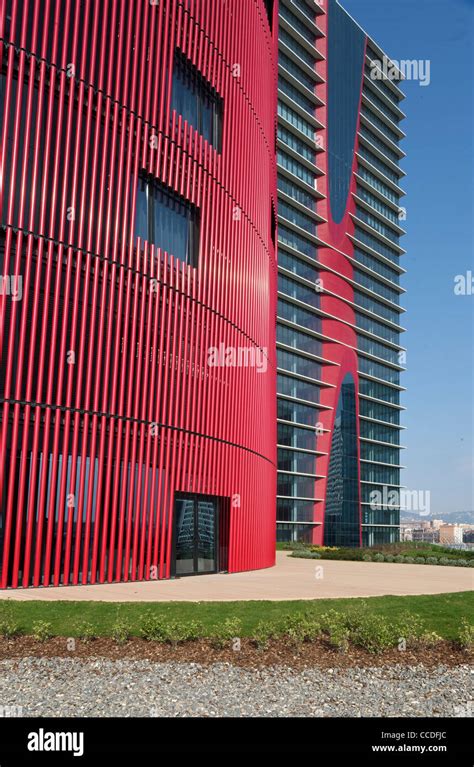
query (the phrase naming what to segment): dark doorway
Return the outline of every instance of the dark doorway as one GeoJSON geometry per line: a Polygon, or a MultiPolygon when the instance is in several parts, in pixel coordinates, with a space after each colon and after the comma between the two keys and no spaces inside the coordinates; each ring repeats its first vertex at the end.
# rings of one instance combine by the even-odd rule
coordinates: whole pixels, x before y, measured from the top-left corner
{"type": "Polygon", "coordinates": [[[227,569],[228,499],[211,496],[192,494],[178,494],[175,499],[173,576],[182,576],[215,573],[227,569]]]}

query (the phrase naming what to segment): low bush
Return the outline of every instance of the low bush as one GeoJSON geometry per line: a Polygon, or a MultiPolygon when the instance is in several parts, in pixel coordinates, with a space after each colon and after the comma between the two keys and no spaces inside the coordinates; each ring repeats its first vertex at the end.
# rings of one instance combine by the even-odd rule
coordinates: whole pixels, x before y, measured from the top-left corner
{"type": "Polygon", "coordinates": [[[358,561],[362,561],[364,556],[365,550],[361,548],[341,548],[319,547],[315,550],[321,554],[321,558],[329,560],[358,561]]]}
{"type": "Polygon", "coordinates": [[[11,606],[9,605],[4,607],[0,613],[0,636],[7,639],[13,638],[19,635],[21,632],[20,624],[15,620],[11,606]]]}
{"type": "Polygon", "coordinates": [[[442,641],[442,637],[437,634],[437,633],[433,631],[430,632],[425,630],[419,638],[418,643],[423,646],[428,648],[435,647],[438,643],[442,641]]]}
{"type": "Polygon", "coordinates": [[[363,555],[363,561],[368,562],[372,562],[373,560],[372,556],[369,554],[367,553],[363,555]]]}
{"type": "Polygon", "coordinates": [[[403,558],[403,562],[406,564],[413,564],[415,563],[415,559],[412,557],[406,556],[403,558]]]}
{"type": "Polygon", "coordinates": [[[181,621],[171,620],[155,615],[150,611],[145,614],[143,619],[140,631],[141,636],[148,641],[152,641],[176,644],[187,641],[196,640],[203,636],[204,630],[202,626],[199,622],[190,620],[185,622],[181,621]]]}
{"type": "Polygon", "coordinates": [[[426,564],[426,558],[424,557],[416,557],[415,559],[415,563],[418,564],[422,564],[422,565],[426,564]]]}
{"type": "MultiPolygon", "coordinates": [[[[316,551],[320,553],[335,552],[339,552],[343,553],[346,549],[340,547],[334,546],[318,546],[314,545],[310,547],[312,551],[316,551]]],[[[350,552],[353,549],[349,549],[350,552]]]]}
{"type": "Polygon", "coordinates": [[[383,553],[378,552],[374,554],[373,559],[374,562],[383,562],[385,561],[385,557],[383,553]]]}
{"type": "Polygon", "coordinates": [[[291,557],[299,558],[316,559],[321,559],[321,553],[311,551],[306,549],[304,550],[298,550],[300,549],[292,551],[291,557]]]}
{"type": "Polygon", "coordinates": [[[334,610],[330,610],[323,614],[320,619],[321,634],[329,646],[341,652],[346,652],[349,646],[349,641],[351,634],[350,630],[347,624],[347,616],[334,610]]]}
{"type": "Polygon", "coordinates": [[[452,564],[457,567],[464,567],[468,566],[468,561],[464,559],[455,559],[457,560],[453,560],[452,564]]]}
{"type": "Polygon", "coordinates": [[[221,649],[237,638],[241,637],[242,632],[242,621],[238,618],[227,618],[213,629],[212,639],[213,645],[221,649]]]}
{"type": "Polygon", "coordinates": [[[286,636],[296,644],[314,640],[320,635],[321,629],[320,622],[310,617],[303,615],[293,615],[285,617],[282,624],[281,633],[286,636]]]}
{"type": "Polygon", "coordinates": [[[350,633],[350,639],[352,643],[366,650],[367,652],[376,654],[392,647],[396,644],[396,638],[393,625],[383,616],[377,615],[365,615],[350,633]]]}
{"type": "Polygon", "coordinates": [[[258,649],[266,649],[271,638],[279,634],[272,622],[261,620],[255,627],[251,636],[252,640],[258,649]]]}
{"type": "Polygon", "coordinates": [[[40,620],[33,623],[32,630],[32,636],[38,641],[44,642],[52,637],[52,624],[48,622],[40,620]]]}
{"type": "Polygon", "coordinates": [[[465,618],[461,624],[461,626],[458,635],[458,644],[462,649],[472,651],[474,648],[474,625],[469,623],[465,618]]]}
{"type": "Polygon", "coordinates": [[[94,628],[93,624],[88,621],[82,621],[76,625],[75,632],[80,639],[84,641],[89,641],[97,638],[97,633],[94,628]]]}
{"type": "Polygon", "coordinates": [[[166,630],[165,641],[174,644],[176,644],[188,641],[193,641],[198,639],[203,636],[204,631],[202,625],[196,621],[190,621],[186,622],[180,621],[170,621],[167,625],[166,630]]]}
{"type": "Polygon", "coordinates": [[[441,557],[439,560],[439,565],[446,566],[452,566],[453,564],[453,560],[450,558],[445,557],[441,557]]]}
{"type": "Polygon", "coordinates": [[[328,632],[327,640],[329,645],[340,652],[347,652],[349,645],[350,633],[348,629],[342,625],[334,625],[328,632]]]}
{"type": "Polygon", "coordinates": [[[149,611],[144,616],[141,624],[140,633],[143,638],[148,641],[154,641],[163,642],[167,641],[168,631],[166,621],[161,617],[149,611]]]}
{"type": "Polygon", "coordinates": [[[398,554],[399,555],[395,555],[394,560],[397,563],[404,563],[405,559],[406,558],[402,555],[398,554]]]}
{"type": "Polygon", "coordinates": [[[427,557],[425,561],[426,561],[426,564],[434,565],[438,565],[439,561],[440,560],[436,557],[427,557]]]}
{"type": "Polygon", "coordinates": [[[122,618],[118,617],[112,627],[111,631],[111,635],[114,640],[119,644],[123,644],[129,639],[131,634],[131,630],[129,624],[122,618]]]}
{"type": "Polygon", "coordinates": [[[390,554],[386,554],[385,557],[385,562],[392,563],[394,562],[394,556],[390,554]]]}
{"type": "Polygon", "coordinates": [[[397,643],[401,640],[405,640],[407,646],[412,646],[417,644],[425,631],[425,627],[423,621],[416,615],[412,613],[403,613],[394,623],[393,625],[396,636],[397,643]]]}

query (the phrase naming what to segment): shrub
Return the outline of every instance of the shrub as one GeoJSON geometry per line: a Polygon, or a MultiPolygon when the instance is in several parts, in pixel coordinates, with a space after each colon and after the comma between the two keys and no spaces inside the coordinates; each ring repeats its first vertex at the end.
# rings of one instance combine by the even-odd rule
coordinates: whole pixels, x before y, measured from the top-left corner
{"type": "Polygon", "coordinates": [[[453,565],[457,566],[458,567],[464,567],[468,566],[468,561],[464,559],[461,558],[453,561],[453,565]]]}
{"type": "Polygon", "coordinates": [[[426,562],[426,558],[424,557],[416,557],[415,559],[415,563],[424,565],[426,562]]]}
{"type": "Polygon", "coordinates": [[[7,639],[13,638],[21,633],[20,625],[14,618],[11,604],[2,608],[0,615],[0,636],[7,639]]]}
{"type": "Polygon", "coordinates": [[[241,636],[242,630],[242,621],[238,618],[227,618],[220,624],[213,629],[212,640],[214,645],[220,648],[222,648],[236,638],[241,636]]]}
{"type": "Polygon", "coordinates": [[[402,563],[405,561],[405,557],[402,555],[399,554],[394,557],[394,561],[397,563],[402,563]]]}
{"type": "Polygon", "coordinates": [[[290,556],[297,558],[320,559],[322,555],[318,552],[314,552],[306,549],[304,550],[294,550],[290,556]]]}
{"type": "Polygon", "coordinates": [[[258,649],[265,649],[268,645],[270,639],[275,636],[277,632],[274,625],[267,621],[262,620],[254,627],[252,634],[252,639],[258,649]]]}
{"type": "Polygon", "coordinates": [[[415,559],[412,557],[406,557],[406,555],[403,559],[403,562],[406,564],[413,564],[415,563],[415,559]]]}
{"type": "Polygon", "coordinates": [[[324,546],[312,546],[310,550],[316,552],[320,553],[335,552],[344,553],[345,550],[338,547],[324,546]]]}
{"type": "Polygon", "coordinates": [[[389,563],[393,563],[395,558],[393,555],[389,554],[385,555],[385,561],[389,563]]]}
{"type": "Polygon", "coordinates": [[[95,630],[93,624],[88,621],[81,621],[76,627],[76,633],[79,638],[84,641],[88,641],[98,638],[95,630]]]}
{"type": "Polygon", "coordinates": [[[322,632],[326,632],[336,625],[340,625],[341,623],[346,626],[347,616],[340,612],[334,609],[331,609],[324,613],[320,617],[320,624],[322,632]]]}
{"type": "Polygon", "coordinates": [[[154,641],[163,642],[167,641],[168,632],[165,620],[161,617],[149,611],[143,617],[140,633],[142,637],[148,641],[154,641]]]}
{"type": "Polygon", "coordinates": [[[52,624],[48,622],[40,620],[34,623],[32,627],[32,634],[35,639],[39,641],[43,642],[52,637],[52,624]]]}
{"type": "Polygon", "coordinates": [[[286,542],[281,545],[282,550],[292,550],[290,551],[299,550],[307,550],[307,544],[304,543],[299,541],[294,541],[296,542],[286,542]]]}
{"type": "Polygon", "coordinates": [[[332,549],[328,547],[324,550],[320,549],[322,559],[333,560],[358,561],[362,561],[365,553],[363,549],[348,548],[332,549]]]}
{"type": "Polygon", "coordinates": [[[453,562],[453,560],[447,557],[441,557],[439,560],[439,565],[446,566],[452,566],[453,562]]]}
{"type": "Polygon", "coordinates": [[[439,561],[437,557],[427,557],[425,561],[427,565],[428,564],[433,565],[438,565],[439,561]]]}
{"type": "Polygon", "coordinates": [[[463,619],[459,632],[458,637],[458,643],[461,648],[467,650],[471,651],[474,647],[474,625],[470,624],[466,619],[463,619]]]}
{"type": "Polygon", "coordinates": [[[184,622],[180,621],[171,621],[165,628],[165,641],[175,644],[187,641],[191,641],[200,638],[203,634],[203,629],[201,624],[196,621],[188,621],[184,622]]]}
{"type": "Polygon", "coordinates": [[[378,552],[373,556],[373,561],[378,562],[383,562],[385,561],[385,557],[382,553],[378,552]]]}
{"type": "Polygon", "coordinates": [[[422,620],[418,616],[411,613],[403,613],[394,623],[394,631],[396,634],[397,642],[401,639],[405,640],[407,645],[412,645],[417,643],[425,632],[425,628],[422,620]]]}
{"type": "Polygon", "coordinates": [[[357,608],[351,608],[344,616],[344,625],[352,632],[356,630],[365,618],[367,614],[367,610],[368,606],[366,600],[362,600],[357,604],[357,608]]]}
{"type": "Polygon", "coordinates": [[[300,643],[308,641],[313,641],[319,636],[321,629],[320,623],[314,619],[303,615],[294,615],[284,618],[282,626],[282,633],[296,643],[300,643]]]}
{"type": "Polygon", "coordinates": [[[372,561],[372,556],[369,554],[367,553],[363,555],[363,561],[370,562],[372,561]]]}
{"type": "Polygon", "coordinates": [[[353,643],[371,653],[379,653],[395,645],[396,641],[392,624],[383,616],[373,615],[365,615],[360,621],[358,626],[353,629],[350,634],[350,638],[353,643]]]}
{"type": "Polygon", "coordinates": [[[345,626],[341,625],[334,625],[330,630],[328,634],[327,640],[330,646],[342,652],[347,652],[349,645],[350,632],[345,626]]]}
{"type": "Polygon", "coordinates": [[[474,567],[474,559],[472,559],[468,561],[468,566],[470,567],[474,567]]]}
{"type": "Polygon", "coordinates": [[[122,617],[118,615],[111,629],[111,635],[114,640],[119,644],[123,644],[129,639],[131,631],[128,623],[122,617]]]}
{"type": "Polygon", "coordinates": [[[320,629],[329,646],[342,652],[346,652],[349,645],[350,631],[347,623],[348,617],[334,610],[330,610],[323,614],[320,619],[320,629]]]}
{"type": "Polygon", "coordinates": [[[435,647],[438,643],[442,641],[442,637],[437,634],[436,632],[432,631],[425,631],[419,638],[419,644],[425,647],[435,647]]]}

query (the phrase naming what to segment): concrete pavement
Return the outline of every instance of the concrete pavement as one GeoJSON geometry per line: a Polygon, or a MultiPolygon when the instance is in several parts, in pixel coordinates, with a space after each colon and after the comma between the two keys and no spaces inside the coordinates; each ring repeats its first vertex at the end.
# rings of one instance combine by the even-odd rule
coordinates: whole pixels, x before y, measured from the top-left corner
{"type": "Polygon", "coordinates": [[[276,566],[270,569],[231,574],[206,575],[169,580],[45,588],[17,589],[0,591],[0,599],[33,600],[60,600],[132,602],[205,601],[273,600],[306,600],[328,598],[429,594],[473,590],[474,568],[400,564],[301,559],[288,557],[288,552],[277,552],[276,566]]]}

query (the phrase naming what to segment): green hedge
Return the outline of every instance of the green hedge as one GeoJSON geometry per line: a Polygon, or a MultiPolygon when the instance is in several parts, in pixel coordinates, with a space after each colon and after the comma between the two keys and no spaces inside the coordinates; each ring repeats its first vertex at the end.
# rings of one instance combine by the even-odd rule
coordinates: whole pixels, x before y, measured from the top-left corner
{"type": "MultiPolygon", "coordinates": [[[[377,553],[382,553],[385,557],[393,557],[396,562],[398,557],[428,558],[457,560],[474,562],[474,551],[452,549],[434,544],[411,542],[398,542],[400,543],[380,545],[374,547],[356,548],[339,547],[336,551],[328,550],[322,553],[323,558],[330,559],[363,560],[365,554],[372,556],[377,553]]],[[[290,543],[277,543],[277,550],[290,551],[320,551],[320,547],[300,542],[292,542],[290,543]]],[[[388,558],[384,561],[392,561],[388,558]]]]}
{"type": "Polygon", "coordinates": [[[384,553],[375,549],[360,548],[358,549],[341,548],[336,550],[326,550],[320,547],[312,547],[304,546],[293,549],[291,556],[297,558],[376,562],[395,563],[465,567],[474,567],[474,559],[444,556],[436,557],[432,555],[432,552],[416,552],[416,556],[399,554],[384,553]]]}

